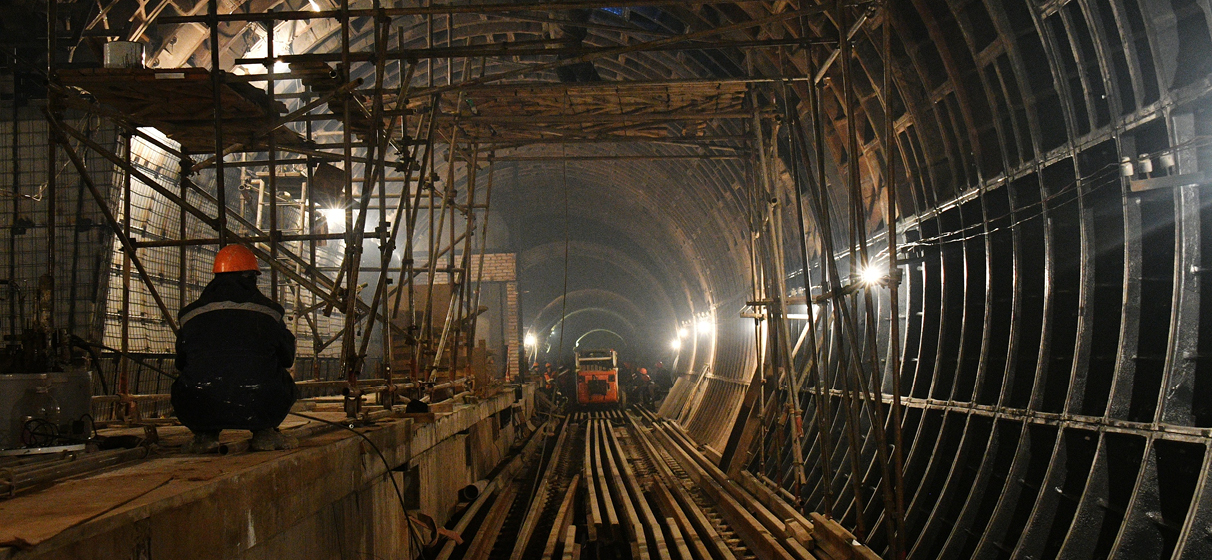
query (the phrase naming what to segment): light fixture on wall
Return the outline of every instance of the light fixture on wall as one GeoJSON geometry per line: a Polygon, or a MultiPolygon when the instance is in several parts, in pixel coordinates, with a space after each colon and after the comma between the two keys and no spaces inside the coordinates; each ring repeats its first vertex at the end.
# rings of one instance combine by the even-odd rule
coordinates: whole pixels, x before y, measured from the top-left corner
{"type": "Polygon", "coordinates": [[[339,229],[342,231],[333,231],[333,233],[338,233],[343,232],[346,226],[345,213],[345,209],[341,208],[329,208],[325,209],[319,209],[318,211],[329,225],[330,231],[334,229],[339,229]]]}
{"type": "Polygon", "coordinates": [[[874,264],[870,264],[859,270],[859,280],[865,285],[870,287],[878,284],[882,284],[886,279],[887,275],[883,267],[874,264]]]}

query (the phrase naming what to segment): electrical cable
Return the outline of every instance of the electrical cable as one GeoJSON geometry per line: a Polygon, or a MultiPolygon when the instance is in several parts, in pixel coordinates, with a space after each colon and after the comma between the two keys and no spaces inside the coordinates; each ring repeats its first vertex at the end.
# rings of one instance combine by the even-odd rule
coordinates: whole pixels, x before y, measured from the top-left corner
{"type": "Polygon", "coordinates": [[[561,144],[562,170],[562,181],[564,204],[564,243],[563,292],[561,299],[560,337],[557,356],[558,360],[563,354],[564,335],[567,328],[566,321],[567,315],[566,311],[567,303],[569,268],[570,226],[567,168],[566,144],[561,144]]]}
{"type": "Polygon", "coordinates": [[[86,351],[92,359],[97,369],[97,378],[101,386],[103,394],[108,395],[110,391],[104,375],[100,371],[101,357],[97,354],[93,345],[77,335],[71,334],[70,339],[71,345],[82,349],[86,351]]]}
{"type": "Polygon", "coordinates": [[[358,431],[349,425],[324,419],[299,412],[291,412],[292,415],[344,429],[356,435],[369,444],[385,466],[388,477],[391,481],[397,498],[408,525],[411,540],[418,543],[418,551],[421,559],[426,560],[424,546],[416,532],[412,518],[409,514],[401,489],[392,472],[393,468],[377,444],[363,433],[358,431]]]}
{"type": "MultiPolygon", "coordinates": [[[[1120,164],[1110,164],[1087,176],[1071,182],[1060,190],[1038,201],[1010,211],[1016,213],[1028,210],[1039,210],[1005,225],[1001,225],[969,235],[965,235],[971,231],[979,230],[989,224],[979,223],[930,237],[904,243],[901,248],[906,250],[918,247],[961,242],[979,238],[994,232],[1016,227],[1044,215],[1046,211],[1054,210],[1080,200],[1082,194],[1089,194],[1118,183],[1118,173],[1114,178],[1101,175],[1113,168],[1118,170],[1120,164]],[[1042,206],[1063,196],[1073,196],[1046,209],[1042,206]],[[1081,187],[1083,182],[1090,186],[1081,187]],[[1092,184],[1088,181],[1099,181],[1092,184]]],[[[991,222],[1012,216],[1008,213],[990,220],[991,222]]]]}
{"type": "MultiPolygon", "coordinates": [[[[1089,194],[1119,183],[1122,162],[1110,163],[1087,175],[1073,180],[1052,194],[1045,197],[1038,201],[1011,211],[1016,213],[1028,210],[1040,210],[1006,225],[997,227],[972,235],[963,235],[967,232],[982,228],[985,224],[974,224],[963,228],[910,242],[901,246],[905,248],[961,242],[979,238],[987,234],[1018,226],[1033,219],[1043,216],[1046,211],[1064,206],[1080,199],[1080,195],[1089,194]],[[1042,205],[1058,198],[1073,194],[1078,195],[1058,203],[1045,210],[1042,205]],[[1109,176],[1108,172],[1113,170],[1115,174],[1109,176]]],[[[1149,154],[1140,154],[1147,159],[1175,153],[1181,150],[1197,149],[1212,145],[1212,136],[1196,136],[1187,141],[1149,154]]]]}

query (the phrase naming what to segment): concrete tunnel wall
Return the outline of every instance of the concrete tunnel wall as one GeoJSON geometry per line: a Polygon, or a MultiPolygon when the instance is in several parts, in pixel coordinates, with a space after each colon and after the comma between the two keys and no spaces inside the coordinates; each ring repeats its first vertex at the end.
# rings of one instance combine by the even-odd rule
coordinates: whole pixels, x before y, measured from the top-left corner
{"type": "MultiPolygon", "coordinates": [[[[821,85],[824,171],[836,244],[847,246],[848,208],[860,208],[866,235],[879,240],[888,184],[895,182],[901,216],[899,243],[909,247],[901,256],[899,372],[905,396],[905,501],[913,558],[1007,557],[1198,558],[1212,554],[1206,528],[1212,520],[1211,383],[1212,330],[1204,271],[1210,268],[1212,213],[1204,200],[1208,151],[1212,8],[1206,0],[932,0],[890,2],[890,19],[877,10],[854,37],[852,98],[840,63],[830,66],[821,85]],[[881,32],[891,24],[891,56],[884,56],[881,32]],[[882,132],[888,119],[894,124],[894,144],[885,146],[882,132]],[[1130,177],[1121,175],[1123,157],[1134,166],[1130,177]],[[892,90],[883,89],[884,69],[892,73],[892,90]],[[897,171],[885,176],[889,157],[897,171]]],[[[742,161],[607,163],[517,163],[517,182],[503,194],[503,207],[516,221],[560,223],[565,214],[560,189],[593,189],[597,196],[570,198],[567,214],[581,218],[603,212],[627,217],[575,242],[588,246],[638,248],[648,274],[662,280],[671,324],[710,310],[720,325],[709,356],[696,355],[673,399],[694,438],[722,450],[748,380],[757,367],[751,330],[736,315],[751,294],[747,194],[754,181],[742,161]]],[[[804,498],[807,509],[824,510],[826,495],[835,496],[834,513],[848,526],[879,527],[881,478],[870,419],[849,432],[838,392],[817,401],[804,391],[806,484],[789,483],[790,463],[755,461],[751,466],[804,498]],[[830,480],[822,477],[820,436],[813,419],[817,402],[829,403],[830,480]]],[[[684,54],[665,52],[594,61],[597,72],[606,80],[738,76],[810,76],[826,61],[829,47],[796,51],[720,49],[684,54]]],[[[779,2],[627,9],[620,18],[675,33],[753,19],[797,4],[779,2]]],[[[818,162],[814,149],[797,161],[782,122],[772,159],[784,209],[809,200],[818,162]]],[[[488,41],[508,33],[519,39],[542,37],[543,25],[467,15],[454,18],[451,38],[488,41]]],[[[158,31],[151,57],[165,67],[209,60],[196,28],[158,31]]],[[[856,19],[830,11],[779,23],[766,36],[834,37],[856,19]]],[[[877,291],[878,347],[862,357],[882,378],[881,393],[890,396],[887,290],[877,291]]],[[[803,275],[793,212],[783,214],[790,285],[821,293],[820,266],[803,275]]],[[[812,124],[809,87],[803,81],[764,90],[759,103],[790,108],[812,124]]],[[[842,388],[845,341],[822,312],[827,387],[842,388]]],[[[292,37],[293,51],[330,50],[340,27],[315,25],[292,37]]],[[[224,27],[224,65],[247,50],[252,27],[224,27]]],[[[806,225],[811,258],[819,260],[820,219],[806,225]]],[[[751,135],[742,122],[708,124],[711,133],[751,135]]],[[[411,45],[424,44],[423,23],[403,21],[411,45]]],[[[445,81],[446,64],[436,61],[416,75],[445,81]]],[[[515,236],[518,253],[552,239],[515,236]]],[[[619,37],[590,30],[589,44],[618,44],[619,37]]],[[[261,11],[280,3],[259,1],[248,6],[261,11]]],[[[540,309],[554,298],[533,294],[540,309]]]]}
{"type": "Polygon", "coordinates": [[[312,436],[305,448],[284,456],[270,457],[265,454],[237,454],[217,463],[187,458],[161,460],[97,477],[110,483],[101,490],[130,498],[111,509],[90,516],[57,499],[79,498],[79,492],[61,485],[39,496],[47,509],[29,508],[32,516],[42,515],[51,530],[34,547],[0,547],[0,557],[37,559],[168,558],[218,559],[333,558],[364,557],[417,558],[421,542],[434,536],[423,528],[425,514],[441,526],[448,521],[458,500],[459,488],[488,476],[520,437],[531,433],[525,426],[533,412],[534,385],[519,388],[520,399],[511,391],[469,405],[455,404],[453,412],[417,426],[411,420],[397,420],[365,434],[383,453],[383,460],[368,443],[339,429],[312,436]],[[400,500],[416,515],[411,529],[400,500]],[[63,517],[75,521],[64,527],[63,517]]]}

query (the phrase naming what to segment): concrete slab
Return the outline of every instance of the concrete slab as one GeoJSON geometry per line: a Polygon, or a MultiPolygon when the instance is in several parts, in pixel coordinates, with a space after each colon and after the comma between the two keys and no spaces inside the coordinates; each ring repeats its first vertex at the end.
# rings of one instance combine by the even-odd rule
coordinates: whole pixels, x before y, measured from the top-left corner
{"type": "MultiPolygon", "coordinates": [[[[393,419],[359,430],[367,439],[339,429],[304,438],[299,448],[286,451],[188,457],[168,450],[141,462],[91,474],[0,503],[0,559],[51,558],[101,559],[106,558],[283,558],[307,556],[308,560],[352,556],[406,557],[416,537],[401,509],[393,480],[403,488],[411,472],[425,480],[422,504],[453,503],[455,494],[469,477],[483,475],[467,467],[479,463],[463,440],[475,426],[515,406],[514,392],[509,391],[473,404],[457,404],[450,413],[436,415],[434,423],[418,424],[406,419],[393,419]],[[387,466],[367,441],[381,449],[387,466]]],[[[443,523],[452,508],[431,506],[426,513],[443,523]]],[[[497,428],[499,443],[508,448],[514,430],[497,428]]],[[[316,417],[339,419],[339,414],[313,413],[316,417]]],[[[294,416],[287,422],[308,422],[294,416]]]]}

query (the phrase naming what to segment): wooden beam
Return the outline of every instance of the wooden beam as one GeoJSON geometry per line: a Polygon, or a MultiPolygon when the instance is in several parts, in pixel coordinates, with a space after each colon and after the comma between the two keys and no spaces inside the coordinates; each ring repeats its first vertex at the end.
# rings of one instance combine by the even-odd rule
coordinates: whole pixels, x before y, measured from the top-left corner
{"type": "MultiPolygon", "coordinates": [[[[493,13],[565,11],[617,7],[618,2],[600,1],[556,1],[550,2],[500,3],[475,3],[459,5],[444,3],[427,6],[371,9],[352,9],[348,11],[349,17],[390,17],[416,15],[478,14],[493,13]]],[[[321,10],[317,11],[293,11],[219,14],[218,22],[278,21],[338,18],[344,17],[343,10],[321,10]]],[[[204,15],[160,17],[153,25],[193,23],[207,23],[208,18],[204,15]]],[[[686,6],[685,0],[636,0],[625,3],[631,7],[686,6]]],[[[758,0],[704,0],[693,2],[697,5],[742,4],[763,3],[758,0]]]]}
{"type": "MultiPolygon", "coordinates": [[[[535,56],[570,56],[574,57],[592,55],[614,51],[619,47],[552,47],[528,43],[512,44],[507,42],[487,45],[459,46],[399,50],[387,52],[387,60],[407,60],[411,61],[429,59],[535,56]]],[[[750,40],[726,40],[657,45],[632,52],[656,52],[740,48],[759,48],[798,47],[816,45],[834,45],[836,41],[816,39],[789,38],[784,39],[750,40]]],[[[340,55],[336,53],[305,53],[292,55],[283,55],[271,59],[264,57],[238,58],[234,62],[239,65],[265,65],[275,62],[295,63],[304,62],[340,62],[340,55]]],[[[349,59],[356,62],[366,62],[377,60],[374,52],[352,52],[349,59]]]]}

